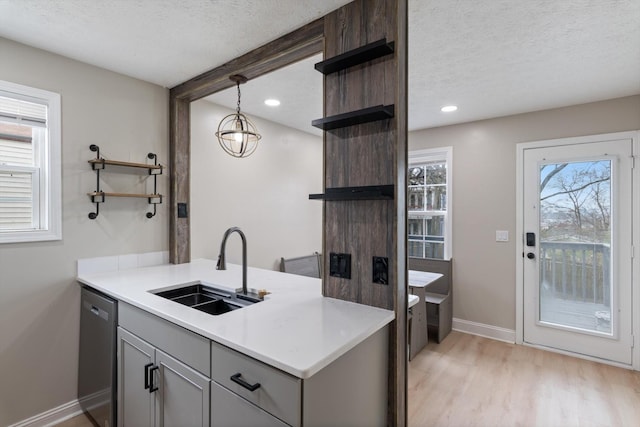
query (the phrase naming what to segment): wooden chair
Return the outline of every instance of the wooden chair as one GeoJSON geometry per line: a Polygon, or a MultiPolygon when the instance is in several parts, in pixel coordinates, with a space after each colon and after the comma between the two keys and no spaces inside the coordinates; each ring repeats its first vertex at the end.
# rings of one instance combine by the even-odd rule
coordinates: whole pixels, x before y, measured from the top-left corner
{"type": "Polygon", "coordinates": [[[443,274],[443,276],[429,285],[426,290],[427,322],[428,333],[434,337],[439,344],[450,332],[452,328],[452,260],[426,259],[409,257],[408,262],[408,268],[412,270],[425,271],[443,274]]]}
{"type": "Polygon", "coordinates": [[[321,267],[322,265],[321,256],[317,251],[312,255],[304,256],[285,259],[286,258],[281,258],[280,270],[283,272],[301,275],[310,277],[319,278],[321,277],[321,267]]]}

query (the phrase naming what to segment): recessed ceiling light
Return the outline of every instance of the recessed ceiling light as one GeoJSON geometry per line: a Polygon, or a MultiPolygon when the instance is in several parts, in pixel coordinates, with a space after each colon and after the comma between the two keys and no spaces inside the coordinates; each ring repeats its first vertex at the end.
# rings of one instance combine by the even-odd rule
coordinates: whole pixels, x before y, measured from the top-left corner
{"type": "Polygon", "coordinates": [[[270,106],[278,106],[280,105],[280,101],[276,99],[267,99],[263,102],[267,105],[270,106]]]}
{"type": "Polygon", "coordinates": [[[458,108],[457,106],[453,105],[449,105],[441,108],[441,111],[444,112],[452,112],[457,110],[458,108]]]}

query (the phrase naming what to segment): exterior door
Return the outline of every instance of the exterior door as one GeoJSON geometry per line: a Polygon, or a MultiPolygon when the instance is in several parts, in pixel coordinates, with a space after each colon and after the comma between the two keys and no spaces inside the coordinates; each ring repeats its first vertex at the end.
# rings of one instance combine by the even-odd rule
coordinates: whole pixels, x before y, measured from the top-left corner
{"type": "Polygon", "coordinates": [[[524,188],[523,205],[523,342],[629,365],[632,363],[632,227],[633,139],[607,140],[525,149],[523,157],[524,188]]]}

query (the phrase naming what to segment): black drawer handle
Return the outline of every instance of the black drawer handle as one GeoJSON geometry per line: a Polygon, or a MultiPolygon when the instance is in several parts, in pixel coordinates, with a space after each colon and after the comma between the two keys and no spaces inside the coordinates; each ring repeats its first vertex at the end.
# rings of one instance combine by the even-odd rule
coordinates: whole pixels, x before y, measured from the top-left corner
{"type": "Polygon", "coordinates": [[[149,377],[150,381],[149,384],[150,388],[149,389],[149,393],[152,393],[158,390],[158,387],[153,385],[153,372],[160,369],[159,368],[158,366],[153,366],[149,371],[149,377]]]}
{"type": "Polygon", "coordinates": [[[236,373],[230,377],[230,380],[236,383],[246,389],[252,392],[256,390],[261,387],[261,383],[250,384],[245,381],[241,378],[241,373],[236,373]]]}
{"type": "Polygon", "coordinates": [[[151,386],[149,380],[149,367],[150,369],[153,365],[153,363],[149,363],[144,366],[145,371],[144,374],[144,386],[145,390],[150,388],[151,386]]]}

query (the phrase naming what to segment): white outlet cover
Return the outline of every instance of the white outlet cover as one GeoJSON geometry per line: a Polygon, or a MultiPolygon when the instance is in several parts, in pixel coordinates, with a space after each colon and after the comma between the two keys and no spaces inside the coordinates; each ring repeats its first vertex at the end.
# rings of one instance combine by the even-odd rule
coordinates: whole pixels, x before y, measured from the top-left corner
{"type": "Polygon", "coordinates": [[[495,232],[497,242],[508,242],[509,240],[509,232],[505,230],[496,230],[496,234],[495,232]]]}

